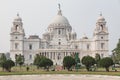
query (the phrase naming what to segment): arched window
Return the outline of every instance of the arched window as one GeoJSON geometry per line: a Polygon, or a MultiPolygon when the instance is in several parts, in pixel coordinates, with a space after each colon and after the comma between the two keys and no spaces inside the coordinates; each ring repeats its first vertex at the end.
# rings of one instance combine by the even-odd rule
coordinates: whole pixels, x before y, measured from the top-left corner
{"type": "Polygon", "coordinates": [[[103,30],[103,25],[101,25],[101,30],[103,30]]]}
{"type": "Polygon", "coordinates": [[[18,25],[16,25],[15,28],[16,31],[18,29],[18,25]]]}

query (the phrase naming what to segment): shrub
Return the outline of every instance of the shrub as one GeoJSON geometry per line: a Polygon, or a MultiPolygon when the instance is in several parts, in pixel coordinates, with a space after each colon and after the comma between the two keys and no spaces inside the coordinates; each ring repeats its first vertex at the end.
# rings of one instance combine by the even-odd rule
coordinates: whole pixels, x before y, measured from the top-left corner
{"type": "Polygon", "coordinates": [[[101,59],[99,63],[100,66],[105,68],[108,73],[109,71],[109,67],[113,65],[113,61],[110,57],[106,57],[102,59],[101,59]]]}
{"type": "Polygon", "coordinates": [[[95,63],[95,59],[93,57],[89,56],[84,56],[82,59],[82,64],[84,64],[88,72],[89,70],[90,72],[91,65],[92,67],[95,63]]]}
{"type": "Polygon", "coordinates": [[[70,69],[74,64],[75,66],[75,59],[73,57],[69,56],[65,56],[63,60],[63,66],[67,68],[68,70],[69,72],[70,70],[70,69]]]}

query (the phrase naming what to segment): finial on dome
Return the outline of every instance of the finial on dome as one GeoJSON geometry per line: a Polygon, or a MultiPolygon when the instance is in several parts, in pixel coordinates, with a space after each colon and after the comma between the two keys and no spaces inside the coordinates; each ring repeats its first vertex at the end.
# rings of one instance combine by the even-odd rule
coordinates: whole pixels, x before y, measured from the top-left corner
{"type": "Polygon", "coordinates": [[[13,20],[18,21],[22,21],[21,16],[20,18],[19,13],[17,13],[17,15],[15,19],[13,20]]]}
{"type": "Polygon", "coordinates": [[[100,16],[102,16],[102,12],[100,12],[100,16]]]}
{"type": "Polygon", "coordinates": [[[83,36],[86,37],[86,34],[84,32],[83,36]]]}
{"type": "Polygon", "coordinates": [[[58,5],[58,9],[59,7],[58,14],[58,15],[62,15],[61,9],[61,5],[59,3],[58,5]]]}
{"type": "Polygon", "coordinates": [[[17,13],[17,16],[19,16],[19,13],[17,13]]]}
{"type": "Polygon", "coordinates": [[[59,2],[58,6],[59,10],[61,10],[61,6],[59,2]]]}

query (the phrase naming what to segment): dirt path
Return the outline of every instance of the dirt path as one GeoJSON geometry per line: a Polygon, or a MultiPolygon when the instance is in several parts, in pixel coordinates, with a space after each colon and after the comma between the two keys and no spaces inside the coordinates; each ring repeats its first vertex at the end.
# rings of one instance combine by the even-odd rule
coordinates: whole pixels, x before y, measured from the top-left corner
{"type": "Polygon", "coordinates": [[[0,80],[120,80],[120,77],[118,76],[113,76],[99,75],[81,75],[67,74],[61,75],[63,74],[54,75],[56,74],[51,75],[47,74],[48,75],[18,75],[4,76],[0,76],[0,80]]]}

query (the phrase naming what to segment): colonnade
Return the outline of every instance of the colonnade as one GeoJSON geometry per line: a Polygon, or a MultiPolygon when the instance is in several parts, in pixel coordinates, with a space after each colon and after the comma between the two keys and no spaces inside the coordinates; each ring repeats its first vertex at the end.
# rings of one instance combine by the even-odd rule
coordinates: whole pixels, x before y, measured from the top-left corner
{"type": "Polygon", "coordinates": [[[76,52],[77,53],[79,52],[73,51],[69,52],[71,51],[42,51],[38,53],[40,54],[38,55],[44,56],[52,60],[54,64],[56,64],[61,65],[64,57],[67,56],[74,56],[76,52]]]}

